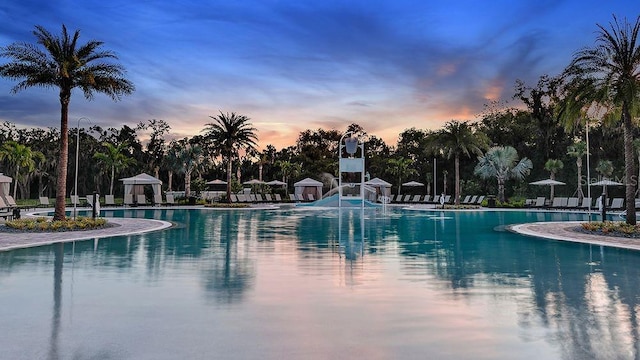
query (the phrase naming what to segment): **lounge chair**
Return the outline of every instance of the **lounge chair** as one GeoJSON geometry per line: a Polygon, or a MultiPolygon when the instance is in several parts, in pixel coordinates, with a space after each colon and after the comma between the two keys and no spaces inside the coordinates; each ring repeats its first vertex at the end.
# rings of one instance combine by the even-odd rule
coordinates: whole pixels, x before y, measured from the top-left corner
{"type": "Polygon", "coordinates": [[[622,198],[613,198],[612,201],[610,208],[612,210],[621,210],[623,209],[624,199],[622,198]]]}
{"type": "Polygon", "coordinates": [[[262,194],[256,194],[255,197],[256,197],[256,201],[259,202],[264,202],[264,200],[262,194]]]}
{"type": "Polygon", "coordinates": [[[433,200],[430,202],[437,204],[439,204],[440,196],[441,195],[434,195],[433,200]]]}
{"type": "Polygon", "coordinates": [[[297,202],[297,199],[295,195],[296,194],[289,194],[289,198],[290,200],[295,202],[296,200],[297,202]]]}
{"type": "Polygon", "coordinates": [[[136,203],[139,205],[147,205],[146,196],[142,194],[140,194],[136,196],[136,203]]]}
{"type": "Polygon", "coordinates": [[[582,209],[588,209],[592,203],[592,199],[588,197],[584,197],[582,201],[582,202],[579,207],[582,209]]]}
{"type": "Polygon", "coordinates": [[[299,201],[305,201],[305,200],[302,194],[295,194],[296,199],[299,201]]]}
{"type": "Polygon", "coordinates": [[[478,198],[476,200],[475,204],[477,205],[481,205],[485,197],[484,195],[480,195],[482,196],[478,196],[478,198]]]}
{"type": "Polygon", "coordinates": [[[538,208],[542,208],[545,207],[546,198],[544,197],[537,197],[535,202],[534,207],[538,208]]]}
{"type": "Polygon", "coordinates": [[[4,218],[7,220],[12,220],[13,218],[13,211],[5,202],[1,196],[0,199],[0,218],[4,218]]]}
{"type": "Polygon", "coordinates": [[[39,201],[40,207],[48,207],[50,206],[49,199],[48,197],[39,197],[39,201]]]}
{"type": "Polygon", "coordinates": [[[175,205],[175,202],[174,195],[170,194],[167,194],[166,197],[166,204],[169,205],[175,205]]]}
{"type": "Polygon", "coordinates": [[[425,195],[423,201],[423,203],[428,203],[431,197],[430,195],[425,195]]]}
{"type": "Polygon", "coordinates": [[[238,194],[237,196],[238,202],[247,202],[248,200],[246,196],[247,195],[242,194],[238,194]]]}
{"type": "Polygon", "coordinates": [[[265,200],[267,202],[273,202],[273,200],[271,194],[264,194],[265,200]]]}
{"type": "Polygon", "coordinates": [[[114,195],[105,195],[105,205],[108,206],[114,206],[116,205],[114,195]]]}
{"type": "Polygon", "coordinates": [[[4,199],[7,206],[11,208],[15,208],[18,207],[18,206],[13,196],[9,195],[5,195],[5,197],[4,199]]]}
{"type": "Polygon", "coordinates": [[[75,195],[70,195],[70,201],[71,205],[74,205],[74,203],[77,207],[80,203],[79,200],[79,196],[75,195]]]}
{"type": "Polygon", "coordinates": [[[477,201],[478,196],[477,195],[473,195],[470,199],[467,204],[471,205],[475,205],[477,201]]]}
{"type": "Polygon", "coordinates": [[[154,194],[153,198],[153,202],[155,206],[159,206],[163,205],[162,196],[161,194],[154,194]]]}
{"type": "Polygon", "coordinates": [[[230,194],[230,201],[231,203],[235,203],[239,201],[237,195],[235,194],[230,194]]]}
{"type": "Polygon", "coordinates": [[[570,209],[574,209],[578,207],[579,201],[578,203],[579,199],[576,197],[569,197],[567,201],[566,208],[570,209]]]}
{"type": "Polygon", "coordinates": [[[126,206],[130,206],[134,205],[133,196],[132,194],[126,194],[124,195],[123,204],[126,206]]]}
{"type": "Polygon", "coordinates": [[[411,197],[411,195],[405,195],[402,201],[402,202],[407,203],[410,201],[411,197]]]}
{"type": "Polygon", "coordinates": [[[313,195],[314,194],[308,193],[310,194],[307,194],[308,201],[313,202],[311,201],[315,201],[315,199],[313,195]]]}
{"type": "Polygon", "coordinates": [[[465,205],[470,203],[471,195],[466,195],[464,199],[461,202],[461,204],[465,205]]]}
{"type": "Polygon", "coordinates": [[[444,203],[448,203],[446,204],[450,203],[451,199],[451,195],[446,195],[444,199],[444,203]]]}
{"type": "Polygon", "coordinates": [[[414,197],[412,198],[411,202],[415,203],[419,202],[422,196],[420,195],[414,195],[414,197]]]}
{"type": "Polygon", "coordinates": [[[280,194],[274,194],[274,197],[275,201],[280,202],[282,202],[282,198],[281,198],[280,194]]]}

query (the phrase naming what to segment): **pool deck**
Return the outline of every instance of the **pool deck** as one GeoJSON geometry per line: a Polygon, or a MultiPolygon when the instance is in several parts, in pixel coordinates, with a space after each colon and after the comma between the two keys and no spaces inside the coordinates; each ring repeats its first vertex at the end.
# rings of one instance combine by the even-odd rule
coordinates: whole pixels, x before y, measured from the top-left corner
{"type": "MultiPolygon", "coordinates": [[[[0,233],[0,251],[6,251],[15,249],[47,245],[55,243],[140,234],[165,229],[173,225],[169,222],[151,219],[131,218],[109,218],[108,222],[116,226],[103,229],[82,231],[55,232],[39,233],[0,233]]],[[[508,226],[508,230],[522,235],[559,241],[564,241],[614,247],[635,250],[640,250],[640,240],[620,237],[604,236],[582,233],[572,230],[581,224],[576,220],[571,222],[541,222],[521,224],[508,226]]],[[[52,209],[40,209],[25,214],[25,216],[36,216],[36,214],[54,210],[52,209]]]]}

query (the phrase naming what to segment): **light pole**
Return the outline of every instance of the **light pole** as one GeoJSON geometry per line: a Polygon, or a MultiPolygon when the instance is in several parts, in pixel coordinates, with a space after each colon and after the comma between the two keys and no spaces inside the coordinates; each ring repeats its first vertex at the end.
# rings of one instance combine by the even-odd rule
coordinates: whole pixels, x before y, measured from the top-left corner
{"type": "Polygon", "coordinates": [[[78,194],[78,172],[79,150],[79,146],[80,120],[87,120],[90,124],[91,120],[85,117],[80,117],[77,122],[77,133],[76,148],[75,171],[75,177],[74,186],[75,198],[73,202],[73,209],[74,207],[73,215],[74,221],[76,220],[77,206],[77,202],[79,201],[78,194]]]}

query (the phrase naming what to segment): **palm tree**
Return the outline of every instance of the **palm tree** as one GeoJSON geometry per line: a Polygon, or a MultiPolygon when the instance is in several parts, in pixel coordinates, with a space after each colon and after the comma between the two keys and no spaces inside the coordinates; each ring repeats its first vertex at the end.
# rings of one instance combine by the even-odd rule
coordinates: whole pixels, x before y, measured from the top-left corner
{"type": "Polygon", "coordinates": [[[29,147],[18,143],[14,141],[9,141],[4,143],[0,149],[0,161],[5,160],[8,162],[10,166],[15,168],[14,176],[15,182],[13,192],[13,197],[17,199],[17,190],[20,179],[20,171],[26,169],[27,172],[32,172],[35,168],[36,164],[36,160],[44,161],[44,155],[38,151],[34,151],[29,147]]]}
{"type": "Polygon", "coordinates": [[[72,90],[77,87],[82,90],[86,99],[91,100],[96,92],[103,93],[118,101],[122,95],[133,93],[134,85],[124,77],[124,68],[118,64],[101,62],[105,59],[118,59],[113,52],[101,49],[103,42],[92,40],[83,45],[77,44],[81,31],[77,30],[71,36],[63,24],[61,37],[54,35],[41,26],[36,26],[33,32],[39,45],[43,47],[44,51],[32,44],[19,42],[0,48],[0,56],[12,59],[9,63],[0,66],[0,76],[21,81],[12,89],[13,93],[32,87],[58,88],[61,107],[60,144],[56,190],[55,212],[52,220],[65,220],[65,201],[68,159],[68,113],[72,90]]]}
{"type": "Polygon", "coordinates": [[[498,197],[501,202],[505,202],[504,190],[505,182],[510,179],[521,180],[528,175],[533,166],[531,161],[526,158],[519,159],[517,152],[513,147],[508,146],[506,147],[494,147],[487,151],[485,155],[479,158],[479,162],[474,169],[474,173],[478,175],[483,179],[496,178],[498,185],[498,197]]]}
{"type": "Polygon", "coordinates": [[[102,144],[106,149],[105,153],[99,152],[94,153],[93,158],[100,162],[111,170],[110,179],[110,189],[109,194],[113,195],[114,180],[116,171],[117,173],[136,163],[136,160],[127,156],[124,152],[130,145],[126,142],[122,143],[116,146],[108,142],[103,142],[102,144]]]}
{"type": "Polygon", "coordinates": [[[635,172],[635,161],[633,147],[633,116],[637,116],[640,109],[640,44],[637,37],[640,32],[640,15],[636,19],[635,25],[630,24],[626,19],[621,24],[615,16],[608,29],[601,25],[597,24],[599,30],[595,46],[590,48],[585,48],[575,53],[571,63],[565,70],[565,76],[585,79],[590,82],[595,91],[591,92],[592,99],[606,109],[605,118],[623,123],[624,150],[625,156],[625,197],[627,216],[625,221],[629,224],[636,225],[635,196],[635,183],[633,179],[635,172]]]}
{"type": "Polygon", "coordinates": [[[417,172],[413,167],[413,160],[401,157],[399,158],[389,159],[389,170],[392,176],[397,176],[398,180],[398,195],[400,195],[401,191],[402,178],[410,176],[416,174],[417,172]]]}
{"type": "MultiPolygon", "coordinates": [[[[602,177],[604,181],[604,179],[610,178],[613,173],[613,165],[611,161],[609,160],[600,160],[597,165],[595,169],[602,177]]],[[[603,185],[603,193],[606,197],[607,192],[606,185],[603,185]]]]}
{"type": "Polygon", "coordinates": [[[227,164],[227,201],[230,201],[231,190],[232,162],[235,157],[237,157],[240,149],[245,148],[252,149],[256,147],[257,136],[256,133],[257,129],[253,127],[248,117],[243,115],[238,115],[235,113],[222,113],[220,110],[220,114],[214,117],[210,116],[215,122],[205,124],[205,136],[214,146],[219,148],[222,155],[226,158],[227,164]]]}
{"type": "Polygon", "coordinates": [[[185,197],[189,198],[191,195],[191,179],[192,175],[201,165],[204,159],[204,150],[201,145],[188,143],[184,138],[184,144],[177,154],[177,163],[179,164],[178,171],[185,175],[185,197]]]}
{"type": "MultiPolygon", "coordinates": [[[[564,165],[562,161],[558,159],[548,159],[544,166],[544,169],[550,172],[550,178],[551,180],[555,180],[555,176],[558,171],[562,169],[563,169],[564,165]]],[[[550,185],[550,201],[552,201],[553,203],[554,193],[554,185],[550,185]]]]}
{"type": "Polygon", "coordinates": [[[468,122],[457,121],[453,120],[446,123],[443,129],[436,133],[433,146],[443,150],[445,156],[449,159],[454,158],[455,184],[455,204],[459,206],[460,198],[460,156],[470,157],[473,155],[482,155],[482,151],[488,149],[489,140],[484,133],[474,130],[468,122]]]}
{"type": "Polygon", "coordinates": [[[581,203],[584,196],[582,189],[582,158],[586,155],[588,150],[585,142],[579,141],[567,147],[567,155],[571,156],[576,158],[577,172],[577,196],[579,200],[579,203],[581,203]]]}

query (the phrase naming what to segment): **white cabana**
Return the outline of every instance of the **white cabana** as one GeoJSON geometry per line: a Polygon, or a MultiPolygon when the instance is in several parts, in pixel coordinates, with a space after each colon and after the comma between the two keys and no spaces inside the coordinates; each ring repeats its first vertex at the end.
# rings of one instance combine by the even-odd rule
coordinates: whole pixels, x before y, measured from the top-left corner
{"type": "Polygon", "coordinates": [[[161,195],[161,189],[162,181],[152,176],[145,173],[140,174],[132,177],[119,179],[124,183],[124,194],[140,195],[144,195],[144,185],[151,185],[154,195],[161,195]]]}
{"type": "Polygon", "coordinates": [[[391,192],[391,186],[393,185],[383,180],[376,177],[376,178],[370,180],[366,182],[365,181],[365,185],[375,188],[376,192],[373,199],[369,200],[373,200],[377,199],[377,196],[390,196],[391,192]]]}
{"type": "Polygon", "coordinates": [[[10,185],[12,181],[12,178],[7,176],[2,173],[0,173],[0,195],[9,195],[10,193],[10,185]]]}
{"type": "Polygon", "coordinates": [[[312,194],[315,199],[322,199],[322,191],[323,183],[319,181],[310,178],[306,178],[300,181],[299,181],[294,184],[295,192],[296,195],[303,195],[312,194]]]}

